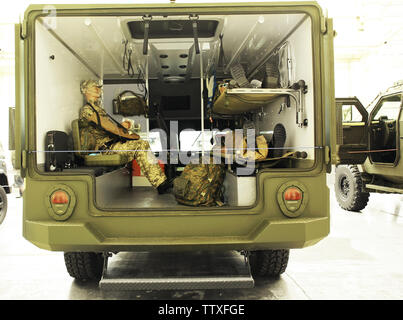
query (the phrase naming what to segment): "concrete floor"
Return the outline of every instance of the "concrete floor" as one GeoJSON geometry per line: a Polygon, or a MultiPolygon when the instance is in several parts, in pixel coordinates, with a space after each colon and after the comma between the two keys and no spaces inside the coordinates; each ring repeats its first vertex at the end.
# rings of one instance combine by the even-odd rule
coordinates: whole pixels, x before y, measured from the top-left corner
{"type": "Polygon", "coordinates": [[[286,272],[279,279],[257,284],[254,289],[222,290],[102,292],[95,284],[80,284],[73,280],[66,272],[62,253],[49,252],[37,248],[22,238],[22,201],[13,195],[9,196],[9,209],[5,220],[0,227],[0,300],[19,299],[27,300],[34,299],[44,300],[53,299],[59,300],[72,299],[132,299],[137,300],[176,299],[245,300],[254,299],[284,300],[291,299],[301,300],[310,299],[403,299],[403,256],[402,252],[403,242],[403,195],[371,195],[369,205],[360,213],[346,212],[338,207],[331,186],[331,231],[330,236],[315,246],[299,250],[291,250],[289,265],[286,272]]]}

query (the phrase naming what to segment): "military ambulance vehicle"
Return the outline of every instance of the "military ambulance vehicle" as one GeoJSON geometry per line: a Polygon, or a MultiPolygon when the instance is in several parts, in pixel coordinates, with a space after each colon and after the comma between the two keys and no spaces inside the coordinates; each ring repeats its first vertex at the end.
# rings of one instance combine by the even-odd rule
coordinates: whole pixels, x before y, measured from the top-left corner
{"type": "Polygon", "coordinates": [[[338,127],[337,143],[342,159],[336,169],[335,186],[336,199],[343,209],[351,211],[359,211],[365,208],[369,200],[369,194],[375,192],[380,193],[403,194],[403,164],[401,157],[403,138],[403,119],[402,104],[403,82],[399,82],[380,94],[366,109],[357,98],[336,98],[337,122],[343,125],[338,127]]]}
{"type": "MultiPolygon", "coordinates": [[[[326,175],[336,154],[331,146],[334,103],[333,26],[316,2],[260,3],[81,5],[29,6],[21,24],[16,26],[16,165],[25,179],[23,236],[42,249],[64,252],[67,271],[78,280],[98,280],[110,270],[107,266],[109,254],[143,252],[242,252],[253,277],[277,276],[286,270],[290,250],[314,245],[329,234],[329,191],[326,185],[326,175]],[[175,190],[161,194],[151,187],[142,169],[121,149],[112,154],[82,147],[79,113],[85,102],[79,86],[89,80],[99,81],[103,108],[117,123],[132,121],[134,130],[142,140],[148,141],[152,151],[169,180],[180,177],[191,159],[196,161],[210,153],[211,159],[219,160],[225,171],[225,178],[219,186],[220,196],[213,206],[194,206],[177,203],[175,190]],[[228,132],[247,133],[247,148],[253,161],[242,162],[234,152],[231,138],[226,140],[228,132]],[[147,111],[134,115],[119,111],[120,102],[137,98],[145,100],[147,111]],[[221,150],[222,154],[211,155],[211,150],[221,150]],[[248,133],[255,134],[258,147],[248,133]]],[[[93,125],[99,124],[94,116],[93,125]]]]}

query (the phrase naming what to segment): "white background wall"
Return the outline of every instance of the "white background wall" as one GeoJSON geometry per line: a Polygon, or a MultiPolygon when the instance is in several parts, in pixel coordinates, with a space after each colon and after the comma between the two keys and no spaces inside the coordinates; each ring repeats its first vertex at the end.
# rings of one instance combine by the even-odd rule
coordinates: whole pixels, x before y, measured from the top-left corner
{"type": "Polygon", "coordinates": [[[335,72],[336,82],[336,97],[353,96],[357,96],[365,106],[372,102],[379,92],[384,90],[393,85],[393,83],[399,80],[403,80],[403,57],[391,51],[386,50],[382,52],[375,52],[359,60],[340,60],[336,61],[336,68],[335,72]]]}
{"type": "MultiPolygon", "coordinates": [[[[4,149],[8,151],[8,109],[10,106],[14,106],[15,100],[14,90],[15,86],[14,81],[14,27],[12,24],[0,23],[0,95],[0,141],[4,149]]],[[[6,156],[9,161],[9,153],[6,151],[6,156]]]]}
{"type": "Polygon", "coordinates": [[[329,16],[334,18],[334,24],[337,35],[335,39],[335,56],[336,96],[357,96],[362,102],[366,106],[382,91],[391,86],[395,82],[403,79],[403,23],[402,19],[403,13],[403,1],[399,0],[341,0],[335,1],[319,0],[328,10],[329,16]]]}

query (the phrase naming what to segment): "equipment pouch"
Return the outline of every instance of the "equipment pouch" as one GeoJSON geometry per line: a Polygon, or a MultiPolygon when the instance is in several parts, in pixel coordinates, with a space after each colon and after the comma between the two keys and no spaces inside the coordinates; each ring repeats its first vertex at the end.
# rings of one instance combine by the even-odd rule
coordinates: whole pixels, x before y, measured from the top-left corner
{"type": "Polygon", "coordinates": [[[113,114],[119,114],[125,116],[137,116],[141,115],[148,116],[148,107],[144,97],[133,92],[134,91],[126,90],[121,93],[117,98],[113,100],[113,114]]]}

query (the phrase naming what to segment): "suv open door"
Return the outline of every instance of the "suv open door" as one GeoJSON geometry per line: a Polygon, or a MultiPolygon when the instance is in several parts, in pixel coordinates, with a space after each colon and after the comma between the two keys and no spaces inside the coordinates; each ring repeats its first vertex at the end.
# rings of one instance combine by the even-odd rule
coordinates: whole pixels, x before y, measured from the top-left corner
{"type": "Polygon", "coordinates": [[[336,125],[337,131],[336,140],[338,159],[338,164],[360,164],[364,163],[368,155],[368,113],[356,96],[352,98],[336,98],[336,125]]]}

